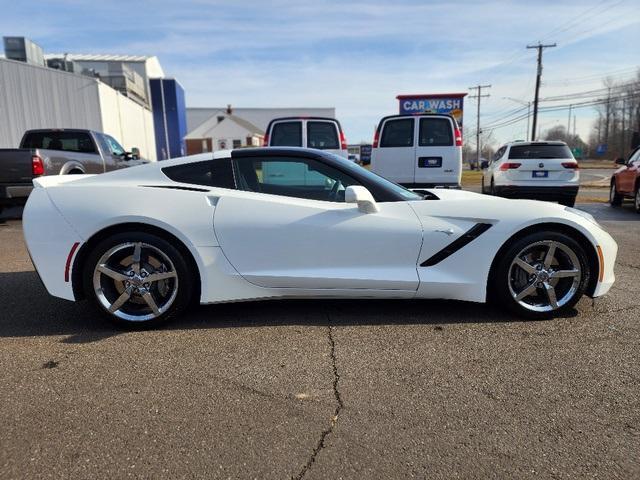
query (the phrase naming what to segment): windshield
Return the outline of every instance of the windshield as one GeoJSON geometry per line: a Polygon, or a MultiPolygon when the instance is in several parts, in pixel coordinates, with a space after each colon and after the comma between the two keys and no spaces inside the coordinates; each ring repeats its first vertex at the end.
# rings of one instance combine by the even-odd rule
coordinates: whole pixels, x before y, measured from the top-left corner
{"type": "Polygon", "coordinates": [[[555,158],[564,159],[573,159],[571,151],[566,145],[533,144],[531,145],[526,145],[512,146],[509,152],[509,159],[551,159],[555,158]]]}
{"type": "Polygon", "coordinates": [[[338,161],[345,170],[356,172],[360,175],[366,177],[369,181],[394,192],[406,200],[424,200],[423,196],[388,180],[340,156],[329,153],[324,153],[327,155],[338,161]]]}

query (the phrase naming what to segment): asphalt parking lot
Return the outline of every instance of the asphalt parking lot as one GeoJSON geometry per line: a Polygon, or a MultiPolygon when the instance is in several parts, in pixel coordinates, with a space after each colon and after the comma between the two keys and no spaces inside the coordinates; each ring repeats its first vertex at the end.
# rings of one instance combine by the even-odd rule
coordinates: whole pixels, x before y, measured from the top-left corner
{"type": "Polygon", "coordinates": [[[10,220],[0,226],[0,478],[434,478],[638,478],[640,474],[640,217],[628,206],[615,210],[604,204],[580,205],[595,215],[620,243],[617,282],[608,296],[594,302],[585,298],[571,317],[524,323],[488,306],[457,302],[417,301],[282,301],[202,306],[163,330],[126,332],[113,329],[84,304],[74,304],[49,297],[39,282],[24,247],[20,221],[10,220]]]}

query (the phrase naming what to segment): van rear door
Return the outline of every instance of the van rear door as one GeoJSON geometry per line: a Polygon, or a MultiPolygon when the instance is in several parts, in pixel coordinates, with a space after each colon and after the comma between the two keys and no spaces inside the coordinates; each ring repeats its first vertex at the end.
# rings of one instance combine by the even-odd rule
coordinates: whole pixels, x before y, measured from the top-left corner
{"type": "Polygon", "coordinates": [[[346,149],[342,150],[342,137],[339,125],[336,121],[310,119],[306,121],[306,147],[311,148],[325,150],[331,153],[348,158],[348,153],[346,149]]]}
{"type": "Polygon", "coordinates": [[[460,183],[461,167],[461,158],[458,152],[462,148],[456,147],[455,130],[452,118],[441,116],[427,116],[418,118],[417,133],[417,143],[415,161],[415,184],[420,185],[451,185],[460,183]]]}
{"type": "Polygon", "coordinates": [[[277,146],[303,147],[302,126],[302,120],[288,120],[286,121],[280,121],[272,123],[268,139],[268,146],[272,147],[277,146]]]}
{"type": "Polygon", "coordinates": [[[413,184],[415,177],[415,159],[416,149],[414,145],[415,131],[415,119],[411,117],[403,117],[399,118],[390,118],[383,121],[378,134],[379,143],[377,147],[373,149],[371,164],[372,171],[379,175],[397,183],[408,184],[413,184]]]}

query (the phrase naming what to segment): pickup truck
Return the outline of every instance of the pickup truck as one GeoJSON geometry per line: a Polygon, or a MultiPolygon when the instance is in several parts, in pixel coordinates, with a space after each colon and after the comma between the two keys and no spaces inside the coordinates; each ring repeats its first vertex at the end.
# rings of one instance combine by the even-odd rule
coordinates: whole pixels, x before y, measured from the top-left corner
{"type": "Polygon", "coordinates": [[[6,206],[24,205],[33,187],[32,182],[33,178],[44,175],[87,174],[95,174],[146,163],[139,159],[137,148],[128,153],[114,138],[106,134],[90,130],[76,129],[42,129],[26,131],[18,149],[0,149],[0,214],[6,206]]]}

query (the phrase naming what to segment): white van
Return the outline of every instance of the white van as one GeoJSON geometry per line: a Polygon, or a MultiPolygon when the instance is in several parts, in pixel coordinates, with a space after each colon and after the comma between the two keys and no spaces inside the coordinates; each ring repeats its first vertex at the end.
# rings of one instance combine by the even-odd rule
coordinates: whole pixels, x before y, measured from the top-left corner
{"type": "Polygon", "coordinates": [[[418,115],[397,115],[384,117],[379,123],[375,133],[371,157],[371,170],[377,174],[409,188],[424,188],[439,187],[460,188],[462,165],[462,140],[460,130],[453,116],[441,114],[420,114],[418,115]]]}
{"type": "Polygon", "coordinates": [[[284,117],[271,120],[267,128],[263,144],[268,147],[303,147],[323,150],[348,158],[347,142],[340,124],[337,119],[320,117],[284,117]]]}

